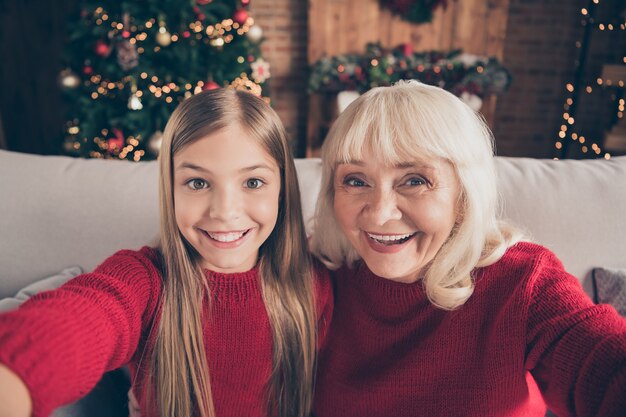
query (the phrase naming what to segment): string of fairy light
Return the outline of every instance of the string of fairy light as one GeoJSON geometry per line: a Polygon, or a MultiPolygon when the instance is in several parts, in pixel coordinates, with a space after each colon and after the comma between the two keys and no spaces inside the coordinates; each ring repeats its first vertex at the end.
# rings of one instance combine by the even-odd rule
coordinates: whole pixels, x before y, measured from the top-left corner
{"type": "MultiPolygon", "coordinates": [[[[606,160],[611,158],[610,152],[604,151],[600,145],[601,140],[587,138],[576,130],[575,117],[578,96],[582,92],[590,95],[594,90],[594,85],[581,86],[583,70],[585,64],[587,49],[592,30],[609,31],[626,31],[626,22],[597,22],[594,16],[600,0],[591,0],[588,6],[580,9],[581,23],[584,28],[583,39],[576,42],[576,48],[581,50],[580,57],[577,62],[577,67],[575,73],[575,79],[571,82],[566,83],[565,88],[567,92],[564,107],[563,120],[554,147],[559,151],[562,158],[566,156],[569,143],[578,143],[583,154],[587,154],[590,150],[598,156],[602,154],[606,160]]],[[[617,105],[617,120],[622,119],[624,112],[624,98],[619,98],[617,105]]],[[[612,80],[605,80],[599,76],[595,81],[598,87],[613,86],[612,80]]],[[[616,87],[624,88],[624,80],[618,80],[616,87]]],[[[626,64],[626,56],[622,56],[622,63],[626,64]]]]}

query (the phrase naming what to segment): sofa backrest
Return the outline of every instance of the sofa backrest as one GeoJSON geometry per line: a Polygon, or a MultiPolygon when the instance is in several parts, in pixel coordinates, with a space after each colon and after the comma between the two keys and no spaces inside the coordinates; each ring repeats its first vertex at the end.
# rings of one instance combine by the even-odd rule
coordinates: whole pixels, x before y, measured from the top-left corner
{"type": "MultiPolygon", "coordinates": [[[[158,236],[157,162],[135,162],[76,159],[62,156],[42,156],[0,151],[0,298],[12,295],[27,284],[57,273],[67,267],[77,265],[87,272],[117,250],[123,248],[138,248],[145,244],[153,244],[158,236]]],[[[582,281],[594,267],[626,267],[626,156],[609,160],[561,161],[498,157],[496,161],[502,198],[503,216],[525,227],[537,241],[554,250],[568,269],[582,281]]],[[[296,161],[302,193],[305,220],[312,216],[320,184],[321,165],[319,159],[301,159],[296,161]]]]}

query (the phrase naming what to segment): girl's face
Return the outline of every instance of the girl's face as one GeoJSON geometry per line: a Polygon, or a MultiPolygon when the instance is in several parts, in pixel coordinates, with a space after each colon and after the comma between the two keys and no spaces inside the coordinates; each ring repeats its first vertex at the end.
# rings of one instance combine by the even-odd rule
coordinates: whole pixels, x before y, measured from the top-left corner
{"type": "Polygon", "coordinates": [[[238,126],[230,126],[195,142],[180,151],[173,157],[175,218],[180,232],[202,257],[202,267],[217,272],[244,272],[254,267],[257,261],[259,249],[275,227],[278,213],[281,181],[279,167],[273,158],[251,137],[238,126]]]}
{"type": "Polygon", "coordinates": [[[457,203],[460,191],[460,186],[452,167],[448,162],[438,159],[423,161],[415,160],[393,166],[384,165],[369,151],[363,153],[363,160],[337,166],[334,178],[334,210],[336,219],[345,235],[372,272],[379,276],[399,282],[410,283],[418,279],[422,270],[435,256],[452,231],[457,215],[457,203]]]}

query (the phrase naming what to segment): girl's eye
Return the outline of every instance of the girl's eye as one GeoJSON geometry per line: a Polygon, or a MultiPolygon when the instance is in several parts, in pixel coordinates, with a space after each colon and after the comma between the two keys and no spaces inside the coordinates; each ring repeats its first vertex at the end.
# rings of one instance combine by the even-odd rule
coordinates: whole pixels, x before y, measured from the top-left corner
{"type": "Polygon", "coordinates": [[[358,178],[353,177],[349,177],[344,180],[344,182],[345,184],[352,187],[362,187],[366,186],[366,182],[358,178]]]}
{"type": "Polygon", "coordinates": [[[409,179],[408,179],[405,184],[412,187],[416,186],[425,185],[426,183],[427,182],[423,179],[418,177],[413,177],[409,179]]]}
{"type": "Polygon", "coordinates": [[[197,178],[196,179],[192,179],[187,182],[186,185],[193,190],[198,190],[206,188],[208,188],[208,183],[204,180],[197,178]]]}
{"type": "Polygon", "coordinates": [[[245,184],[246,188],[255,189],[257,189],[263,186],[264,184],[265,183],[261,180],[257,178],[251,178],[247,180],[246,180],[245,184]]]}

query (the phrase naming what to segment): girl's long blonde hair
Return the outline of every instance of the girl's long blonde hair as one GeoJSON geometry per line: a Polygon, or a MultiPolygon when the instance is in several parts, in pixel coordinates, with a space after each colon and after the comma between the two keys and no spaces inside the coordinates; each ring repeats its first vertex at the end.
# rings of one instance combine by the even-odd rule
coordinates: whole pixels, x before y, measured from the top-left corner
{"type": "Polygon", "coordinates": [[[474,284],[471,274],[475,268],[489,265],[499,260],[509,246],[524,238],[520,230],[497,219],[497,202],[496,177],[492,134],[483,119],[454,95],[440,88],[413,81],[402,81],[390,87],[374,88],[358,98],[335,121],[322,147],[322,184],[315,215],[311,249],[329,268],[334,269],[345,263],[354,264],[360,257],[339,228],[334,211],[334,174],[338,164],[360,159],[364,149],[371,149],[379,161],[388,164],[431,158],[441,158],[451,163],[461,187],[460,211],[451,234],[427,268],[423,281],[427,296],[434,305],[444,309],[454,309],[466,302],[473,292],[474,284]]]}
{"type": "Polygon", "coordinates": [[[217,89],[196,94],[179,105],[168,122],[164,132],[160,158],[160,200],[161,222],[160,247],[164,261],[161,313],[154,350],[151,359],[151,383],[147,393],[157,394],[155,403],[161,416],[190,416],[215,417],[208,364],[203,338],[202,301],[209,291],[199,263],[198,254],[184,238],[177,227],[173,195],[173,156],[190,144],[229,126],[237,125],[257,140],[275,160],[280,169],[281,183],[278,219],[274,230],[259,250],[259,272],[263,297],[273,334],[273,370],[268,386],[268,414],[283,417],[303,417],[308,415],[312,406],[316,337],[316,318],[313,283],[295,167],[283,126],[275,112],[262,99],[245,92],[228,89],[217,89]]]}

